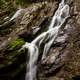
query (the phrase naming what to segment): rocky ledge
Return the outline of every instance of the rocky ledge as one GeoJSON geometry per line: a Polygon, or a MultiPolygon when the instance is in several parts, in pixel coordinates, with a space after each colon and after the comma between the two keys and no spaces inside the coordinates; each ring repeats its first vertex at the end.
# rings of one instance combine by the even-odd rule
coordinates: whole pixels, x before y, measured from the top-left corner
{"type": "MultiPolygon", "coordinates": [[[[5,9],[4,11],[0,10],[0,79],[3,80],[24,80],[26,71],[26,61],[28,57],[26,53],[27,53],[27,50],[23,51],[20,52],[20,49],[23,44],[27,41],[28,42],[30,42],[37,36],[41,33],[45,31],[49,25],[53,15],[54,15],[56,8],[57,10],[58,5],[58,1],[56,0],[45,1],[41,0],[41,1],[38,2],[38,1],[31,3],[26,7],[17,9],[13,7],[13,5],[9,5],[12,6],[10,11],[10,9],[8,8],[3,8],[5,9]],[[19,16],[15,17],[15,19],[11,20],[14,14],[21,9],[19,16]],[[12,10],[13,13],[11,15],[11,10],[12,10]]],[[[72,1],[74,0],[67,0],[67,2],[70,6],[71,8],[70,12],[71,14],[71,18],[67,21],[65,25],[65,29],[58,35],[58,37],[55,42],[52,46],[46,59],[42,61],[39,60],[38,63],[38,76],[37,74],[38,80],[76,80],[76,78],[79,80],[80,74],[80,36],[79,38],[80,32],[80,26],[79,28],[80,22],[80,7],[79,5],[80,1],[78,0],[72,1]],[[56,55],[56,58],[53,56],[56,55]]]]}

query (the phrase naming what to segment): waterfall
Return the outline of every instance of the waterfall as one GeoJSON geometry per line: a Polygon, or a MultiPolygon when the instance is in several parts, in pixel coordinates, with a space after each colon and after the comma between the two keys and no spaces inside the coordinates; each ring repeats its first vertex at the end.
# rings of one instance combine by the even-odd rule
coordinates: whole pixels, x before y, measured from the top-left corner
{"type": "Polygon", "coordinates": [[[38,47],[35,46],[35,44],[26,43],[25,46],[22,47],[24,48],[25,47],[28,48],[28,53],[30,54],[29,63],[27,64],[26,62],[27,66],[27,72],[25,80],[36,80],[36,71],[37,67],[35,62],[37,61],[38,57],[38,52],[39,54],[38,47]],[[34,54],[35,54],[35,55],[34,56],[34,54]]]}
{"type": "MultiPolygon", "coordinates": [[[[22,49],[26,49],[24,48],[28,49],[29,58],[29,62],[25,64],[27,65],[26,68],[27,72],[26,70],[26,75],[25,80],[36,80],[37,64],[36,63],[38,59],[39,54],[39,50],[42,43],[44,42],[45,43],[43,51],[42,60],[46,58],[46,54],[47,55],[50,48],[52,44],[53,42],[54,44],[55,39],[56,39],[58,34],[59,34],[60,29],[62,26],[62,25],[69,16],[69,6],[63,2],[65,1],[63,0],[60,2],[62,3],[60,3],[58,8],[53,17],[50,25],[47,31],[42,33],[30,43],[26,42],[22,47],[22,49]]],[[[55,58],[55,55],[54,56],[55,58]]]]}
{"type": "Polygon", "coordinates": [[[18,9],[14,15],[13,15],[9,21],[11,21],[15,19],[20,15],[21,15],[21,12],[25,9],[19,9],[19,11],[18,9]]]}

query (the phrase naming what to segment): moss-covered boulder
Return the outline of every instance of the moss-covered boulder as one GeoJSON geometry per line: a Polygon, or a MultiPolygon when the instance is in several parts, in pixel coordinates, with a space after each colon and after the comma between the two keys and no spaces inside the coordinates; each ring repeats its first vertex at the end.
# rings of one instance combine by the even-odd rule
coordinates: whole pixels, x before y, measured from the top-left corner
{"type": "Polygon", "coordinates": [[[6,80],[11,80],[18,75],[19,72],[24,71],[25,67],[26,57],[26,53],[24,53],[21,51],[19,51],[19,50],[24,43],[25,43],[24,40],[17,38],[16,40],[11,42],[3,53],[4,53],[2,59],[0,57],[0,79],[3,80],[8,79],[6,80]]]}

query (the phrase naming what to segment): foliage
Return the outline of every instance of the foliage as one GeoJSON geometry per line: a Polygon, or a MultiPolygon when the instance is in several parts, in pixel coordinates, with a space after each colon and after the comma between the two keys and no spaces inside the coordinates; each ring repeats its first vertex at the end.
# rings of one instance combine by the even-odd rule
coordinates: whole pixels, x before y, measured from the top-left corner
{"type": "Polygon", "coordinates": [[[9,46],[10,49],[15,50],[19,48],[25,43],[24,40],[23,40],[19,38],[14,41],[12,42],[11,43],[9,46]]]}

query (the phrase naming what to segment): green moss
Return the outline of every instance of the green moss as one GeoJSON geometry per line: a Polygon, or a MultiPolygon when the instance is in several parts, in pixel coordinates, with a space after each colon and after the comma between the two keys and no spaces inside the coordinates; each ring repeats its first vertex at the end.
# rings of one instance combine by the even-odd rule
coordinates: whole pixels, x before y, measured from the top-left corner
{"type": "Polygon", "coordinates": [[[20,38],[17,39],[9,44],[9,48],[12,50],[15,50],[20,48],[25,42],[23,39],[18,39],[20,38]]]}
{"type": "MultiPolygon", "coordinates": [[[[18,60],[19,56],[21,56],[26,55],[22,53],[24,52],[19,52],[19,50],[25,42],[23,39],[17,38],[17,39],[13,41],[9,44],[7,49],[6,49],[4,57],[5,57],[1,65],[0,64],[0,68],[5,67],[8,65],[14,64],[12,63],[15,62],[18,60]]],[[[24,58],[23,57],[23,59],[24,59],[24,58]]]]}
{"type": "Polygon", "coordinates": [[[20,50],[22,46],[25,42],[23,39],[19,38],[17,38],[17,39],[11,42],[8,46],[7,50],[5,52],[5,57],[9,60],[13,62],[13,60],[14,60],[20,55],[23,53],[19,52],[19,48],[20,50]],[[15,59],[13,59],[14,57],[15,59]]]}

